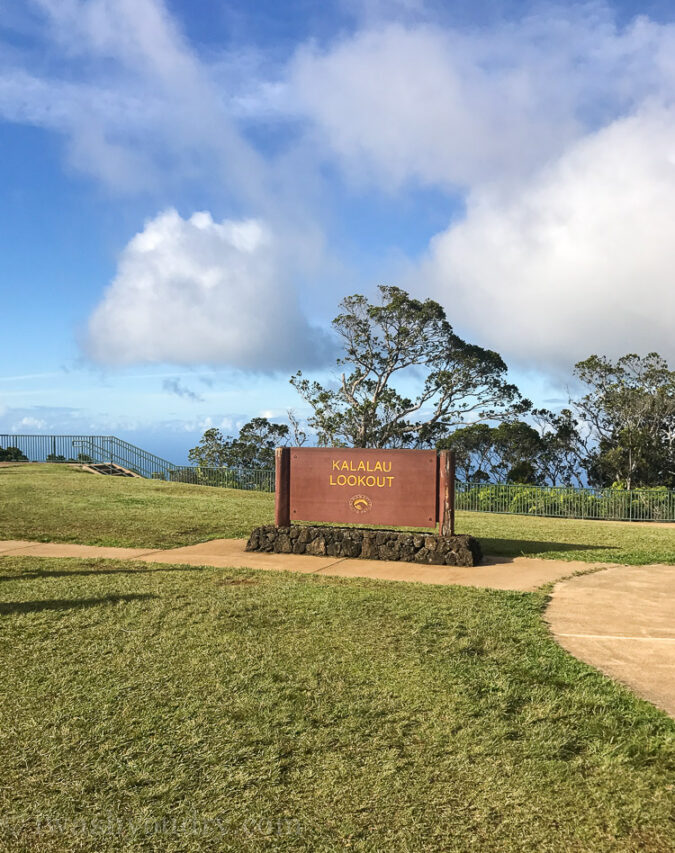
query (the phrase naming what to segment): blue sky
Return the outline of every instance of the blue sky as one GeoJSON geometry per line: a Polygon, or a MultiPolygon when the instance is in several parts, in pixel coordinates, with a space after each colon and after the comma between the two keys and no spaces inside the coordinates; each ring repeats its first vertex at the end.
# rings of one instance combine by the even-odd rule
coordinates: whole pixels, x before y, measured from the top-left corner
{"type": "Polygon", "coordinates": [[[281,419],[288,408],[308,414],[287,379],[297,368],[330,380],[335,352],[328,328],[340,298],[387,282],[441,302],[458,333],[503,354],[517,383],[539,404],[557,406],[565,397],[573,363],[591,353],[660,352],[674,362],[675,269],[675,13],[672,3],[623,3],[425,2],[421,0],[338,0],[334,3],[125,0],[31,0],[23,4],[0,2],[0,227],[0,432],[88,432],[117,434],[180,463],[209,425],[231,432],[255,414],[281,419]]]}

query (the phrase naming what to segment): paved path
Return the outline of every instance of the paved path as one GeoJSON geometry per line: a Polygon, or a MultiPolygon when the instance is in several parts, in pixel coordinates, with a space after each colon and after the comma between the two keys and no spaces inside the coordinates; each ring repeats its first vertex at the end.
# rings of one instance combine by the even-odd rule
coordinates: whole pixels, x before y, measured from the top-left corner
{"type": "Polygon", "coordinates": [[[546,616],[555,638],[570,653],[630,687],[636,692],[675,716],[675,566],[654,565],[650,566],[617,566],[595,573],[563,580],[555,585],[546,616]]]}
{"type": "Polygon", "coordinates": [[[447,585],[460,585],[511,590],[531,591],[544,584],[553,582],[576,571],[592,568],[595,564],[527,558],[488,558],[478,567],[456,567],[419,565],[413,563],[245,552],[246,540],[221,539],[195,545],[166,550],[88,546],[63,543],[38,543],[26,541],[0,541],[0,556],[19,555],[50,557],[103,558],[194,565],[207,565],[225,568],[245,568],[350,577],[359,577],[447,585]]]}

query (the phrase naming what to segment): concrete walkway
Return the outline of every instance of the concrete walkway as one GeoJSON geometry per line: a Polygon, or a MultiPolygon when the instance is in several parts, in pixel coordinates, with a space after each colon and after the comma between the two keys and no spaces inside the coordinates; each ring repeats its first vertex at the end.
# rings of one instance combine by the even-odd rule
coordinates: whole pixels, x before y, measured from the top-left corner
{"type": "Polygon", "coordinates": [[[675,717],[675,566],[652,565],[648,566],[616,566],[603,571],[560,581],[554,588],[546,616],[556,641],[573,655],[623,683],[675,717]]]}
{"type": "Polygon", "coordinates": [[[87,546],[63,543],[38,543],[27,541],[0,541],[0,556],[16,556],[20,555],[48,557],[101,558],[150,562],[281,571],[348,577],[359,577],[430,584],[471,586],[509,590],[530,591],[578,571],[605,565],[521,557],[517,558],[488,558],[478,567],[456,567],[419,565],[413,563],[245,552],[246,540],[220,539],[196,545],[167,550],[87,546]]]}

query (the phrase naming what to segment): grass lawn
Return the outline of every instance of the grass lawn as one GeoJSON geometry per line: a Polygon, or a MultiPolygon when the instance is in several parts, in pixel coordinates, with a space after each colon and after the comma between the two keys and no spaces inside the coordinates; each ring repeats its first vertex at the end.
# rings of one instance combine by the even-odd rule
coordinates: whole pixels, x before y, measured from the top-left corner
{"type": "Polygon", "coordinates": [[[0,539],[73,542],[96,545],[158,548],[179,546],[222,537],[235,538],[248,537],[253,526],[273,521],[273,495],[259,492],[215,488],[136,478],[121,478],[91,474],[76,467],[54,464],[0,467],[0,539]]]}
{"type": "MultiPolygon", "coordinates": [[[[220,537],[245,538],[254,526],[273,522],[273,498],[271,494],[167,483],[160,481],[97,476],[70,467],[55,465],[0,467],[0,538],[74,542],[97,545],[141,547],[175,547],[220,537]]],[[[485,553],[508,556],[526,554],[559,559],[644,564],[656,562],[675,564],[675,527],[655,524],[613,523],[458,512],[457,531],[471,533],[480,539],[485,553]]]]}
{"type": "MultiPolygon", "coordinates": [[[[673,851],[673,723],[665,715],[564,652],[550,638],[540,615],[546,595],[256,572],[6,556],[0,559],[0,846],[9,851],[377,851],[673,851]]],[[[101,479],[119,497],[134,485],[101,479]]]]}

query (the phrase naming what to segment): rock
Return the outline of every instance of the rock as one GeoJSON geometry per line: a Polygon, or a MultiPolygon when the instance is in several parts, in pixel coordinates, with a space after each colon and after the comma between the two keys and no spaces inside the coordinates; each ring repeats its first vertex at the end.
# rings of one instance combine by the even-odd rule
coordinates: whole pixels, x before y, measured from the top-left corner
{"type": "Polygon", "coordinates": [[[306,545],[305,552],[307,554],[318,556],[326,556],[326,542],[324,538],[320,538],[316,537],[306,545]]]}
{"type": "Polygon", "coordinates": [[[344,558],[376,559],[412,562],[423,564],[466,566],[478,565],[482,558],[480,543],[474,538],[467,535],[444,537],[434,534],[409,533],[400,531],[306,525],[277,528],[272,525],[265,525],[252,531],[245,550],[281,553],[306,554],[344,558]]]}
{"type": "Polygon", "coordinates": [[[292,544],[291,539],[288,533],[283,532],[279,534],[274,544],[274,551],[278,553],[292,553],[292,544]]]}

